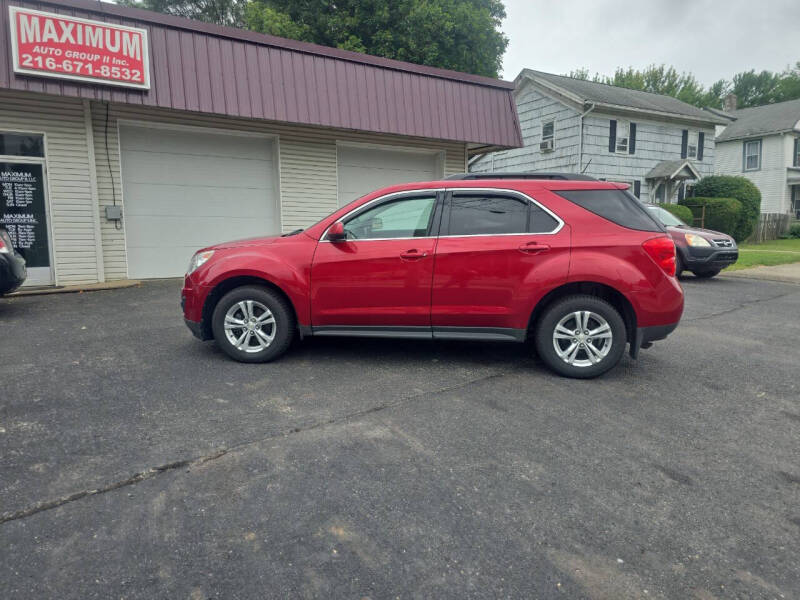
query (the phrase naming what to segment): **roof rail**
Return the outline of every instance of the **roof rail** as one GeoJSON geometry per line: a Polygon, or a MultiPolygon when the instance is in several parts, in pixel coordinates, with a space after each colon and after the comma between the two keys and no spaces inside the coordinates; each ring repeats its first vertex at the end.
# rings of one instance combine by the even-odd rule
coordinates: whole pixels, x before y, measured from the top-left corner
{"type": "Polygon", "coordinates": [[[467,173],[455,174],[447,177],[446,180],[474,180],[497,179],[518,179],[541,180],[569,180],[592,181],[597,181],[595,178],[585,175],[573,173],[557,172],[485,172],[481,173],[467,173]]]}

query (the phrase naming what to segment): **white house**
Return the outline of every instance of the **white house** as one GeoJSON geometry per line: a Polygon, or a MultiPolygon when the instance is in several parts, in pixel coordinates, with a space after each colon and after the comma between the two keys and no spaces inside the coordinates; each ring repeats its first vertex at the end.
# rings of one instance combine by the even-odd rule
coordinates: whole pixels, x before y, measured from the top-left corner
{"type": "Polygon", "coordinates": [[[474,172],[503,171],[557,171],[581,173],[602,179],[630,184],[632,192],[645,200],[674,202],[683,197],[690,182],[713,173],[715,146],[715,126],[728,123],[722,116],[708,112],[671,97],[526,69],[515,79],[515,98],[525,147],[496,152],[473,159],[469,169],[474,172]]]}
{"type": "Polygon", "coordinates": [[[715,173],[730,175],[742,175],[750,179],[762,193],[761,215],[790,215],[800,220],[800,134],[800,99],[773,104],[735,110],[735,103],[728,112],[716,111],[719,116],[727,117],[729,123],[718,128],[715,173]]]}

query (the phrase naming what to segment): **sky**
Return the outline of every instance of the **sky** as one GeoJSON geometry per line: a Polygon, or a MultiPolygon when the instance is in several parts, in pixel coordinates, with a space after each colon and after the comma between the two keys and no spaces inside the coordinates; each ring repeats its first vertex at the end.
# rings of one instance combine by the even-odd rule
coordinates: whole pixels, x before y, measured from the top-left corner
{"type": "Polygon", "coordinates": [[[503,62],[502,78],[512,81],[524,67],[563,75],[579,68],[587,68],[592,76],[596,71],[611,76],[618,66],[642,68],[654,63],[671,65],[681,72],[691,72],[706,86],[720,79],[730,80],[735,73],[751,69],[779,71],[800,60],[800,0],[558,0],[505,0],[507,16],[502,28],[510,40],[503,62]]]}

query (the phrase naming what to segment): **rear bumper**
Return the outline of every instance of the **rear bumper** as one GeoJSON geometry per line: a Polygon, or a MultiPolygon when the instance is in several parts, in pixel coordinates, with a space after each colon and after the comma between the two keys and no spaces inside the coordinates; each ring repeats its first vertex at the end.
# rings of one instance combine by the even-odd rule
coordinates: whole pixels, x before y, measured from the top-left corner
{"type": "Polygon", "coordinates": [[[681,255],[685,268],[690,270],[699,269],[709,270],[726,268],[737,261],[739,252],[737,248],[699,247],[687,247],[681,249],[681,255]]]}
{"type": "Polygon", "coordinates": [[[648,347],[652,342],[665,339],[670,334],[677,328],[678,322],[672,324],[643,327],[637,328],[635,338],[630,347],[630,356],[635,359],[638,357],[638,353],[641,348],[648,347]]]}
{"type": "Polygon", "coordinates": [[[26,279],[27,275],[25,260],[20,256],[16,254],[6,254],[4,253],[0,255],[0,295],[10,293],[14,291],[22,285],[26,279]]]}

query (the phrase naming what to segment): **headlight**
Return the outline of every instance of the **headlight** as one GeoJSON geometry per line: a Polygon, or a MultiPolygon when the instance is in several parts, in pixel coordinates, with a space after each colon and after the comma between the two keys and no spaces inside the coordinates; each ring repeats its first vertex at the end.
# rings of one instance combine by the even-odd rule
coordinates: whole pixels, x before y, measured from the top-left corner
{"type": "Polygon", "coordinates": [[[189,275],[210,259],[213,256],[214,252],[213,250],[203,252],[199,252],[194,255],[191,260],[186,274],[189,275]]]}
{"type": "Polygon", "coordinates": [[[709,241],[702,237],[698,235],[686,233],[685,236],[686,241],[689,246],[698,247],[710,247],[711,245],[709,241]]]}

